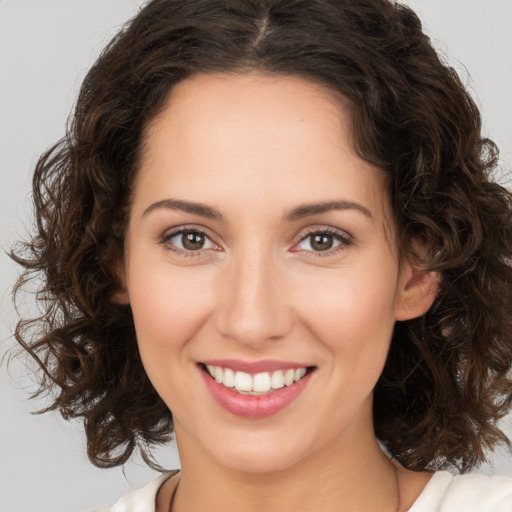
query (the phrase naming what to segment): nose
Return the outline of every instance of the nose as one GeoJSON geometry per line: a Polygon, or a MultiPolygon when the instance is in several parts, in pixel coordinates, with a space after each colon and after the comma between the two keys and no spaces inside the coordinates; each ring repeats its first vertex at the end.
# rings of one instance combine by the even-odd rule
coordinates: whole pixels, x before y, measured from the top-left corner
{"type": "Polygon", "coordinates": [[[292,329],[292,316],[288,296],[283,285],[283,273],[278,264],[270,257],[255,253],[249,254],[245,253],[232,258],[226,269],[223,278],[221,297],[216,314],[216,326],[220,334],[248,347],[257,350],[270,341],[275,341],[285,336],[292,329]]]}

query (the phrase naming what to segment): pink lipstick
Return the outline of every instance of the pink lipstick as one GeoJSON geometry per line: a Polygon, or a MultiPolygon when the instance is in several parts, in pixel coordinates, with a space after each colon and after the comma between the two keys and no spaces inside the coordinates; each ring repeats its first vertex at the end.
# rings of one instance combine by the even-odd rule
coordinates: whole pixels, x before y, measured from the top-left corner
{"type": "Polygon", "coordinates": [[[256,362],[248,362],[237,360],[225,360],[215,359],[198,364],[198,368],[208,390],[216,402],[225,410],[237,416],[254,419],[263,418],[276,414],[284,409],[294,401],[299,396],[309,383],[314,367],[295,362],[287,362],[272,360],[267,360],[256,362]]]}

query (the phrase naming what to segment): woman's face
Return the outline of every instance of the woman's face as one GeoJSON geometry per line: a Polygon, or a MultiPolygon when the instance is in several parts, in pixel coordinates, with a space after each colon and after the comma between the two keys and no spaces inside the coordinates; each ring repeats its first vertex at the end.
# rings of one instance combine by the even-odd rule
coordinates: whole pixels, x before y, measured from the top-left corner
{"type": "Polygon", "coordinates": [[[385,173],[355,155],[350,135],[350,121],[342,106],[328,90],[296,77],[274,77],[251,75],[198,75],[175,86],[162,113],[151,123],[136,183],[127,233],[123,278],[126,288],[118,294],[118,301],[131,303],[142,360],[153,385],[173,413],[180,452],[209,454],[216,462],[233,469],[258,472],[285,468],[314,456],[356,443],[372,433],[371,393],[384,365],[395,320],[422,314],[408,303],[413,271],[406,263],[399,272],[385,173]]]}

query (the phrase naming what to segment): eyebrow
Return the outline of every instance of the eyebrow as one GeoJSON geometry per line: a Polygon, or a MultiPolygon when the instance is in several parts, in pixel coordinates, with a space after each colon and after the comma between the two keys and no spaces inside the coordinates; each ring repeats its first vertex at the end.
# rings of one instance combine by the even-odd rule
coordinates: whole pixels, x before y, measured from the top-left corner
{"type": "MultiPolygon", "coordinates": [[[[289,222],[293,222],[306,217],[338,210],[355,210],[360,212],[373,221],[375,219],[369,209],[358,203],[342,200],[331,201],[315,203],[304,204],[297,207],[285,214],[284,219],[289,222]]],[[[152,204],[143,212],[142,216],[145,216],[154,210],[163,209],[179,210],[210,219],[222,221],[225,219],[220,212],[204,204],[190,201],[173,199],[165,199],[152,204]]]]}
{"type": "Polygon", "coordinates": [[[338,210],[355,210],[360,212],[373,221],[374,217],[368,208],[358,203],[342,200],[334,200],[336,201],[331,201],[301,205],[295,208],[285,215],[285,219],[291,222],[310,216],[338,210]]]}
{"type": "Polygon", "coordinates": [[[222,214],[218,211],[206,205],[199,203],[182,200],[170,199],[165,199],[152,204],[143,212],[142,216],[145,216],[155,210],[163,208],[164,209],[179,210],[207,218],[221,221],[224,220],[222,214]]]}

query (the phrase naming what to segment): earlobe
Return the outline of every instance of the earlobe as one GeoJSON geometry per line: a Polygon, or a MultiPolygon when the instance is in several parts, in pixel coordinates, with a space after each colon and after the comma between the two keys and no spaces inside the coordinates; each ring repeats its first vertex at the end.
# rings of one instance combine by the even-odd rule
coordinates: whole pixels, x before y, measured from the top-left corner
{"type": "Polygon", "coordinates": [[[400,287],[395,310],[395,319],[401,321],[408,320],[419,317],[426,313],[432,305],[436,297],[441,274],[437,272],[430,272],[412,265],[408,264],[402,273],[400,287]]]}

